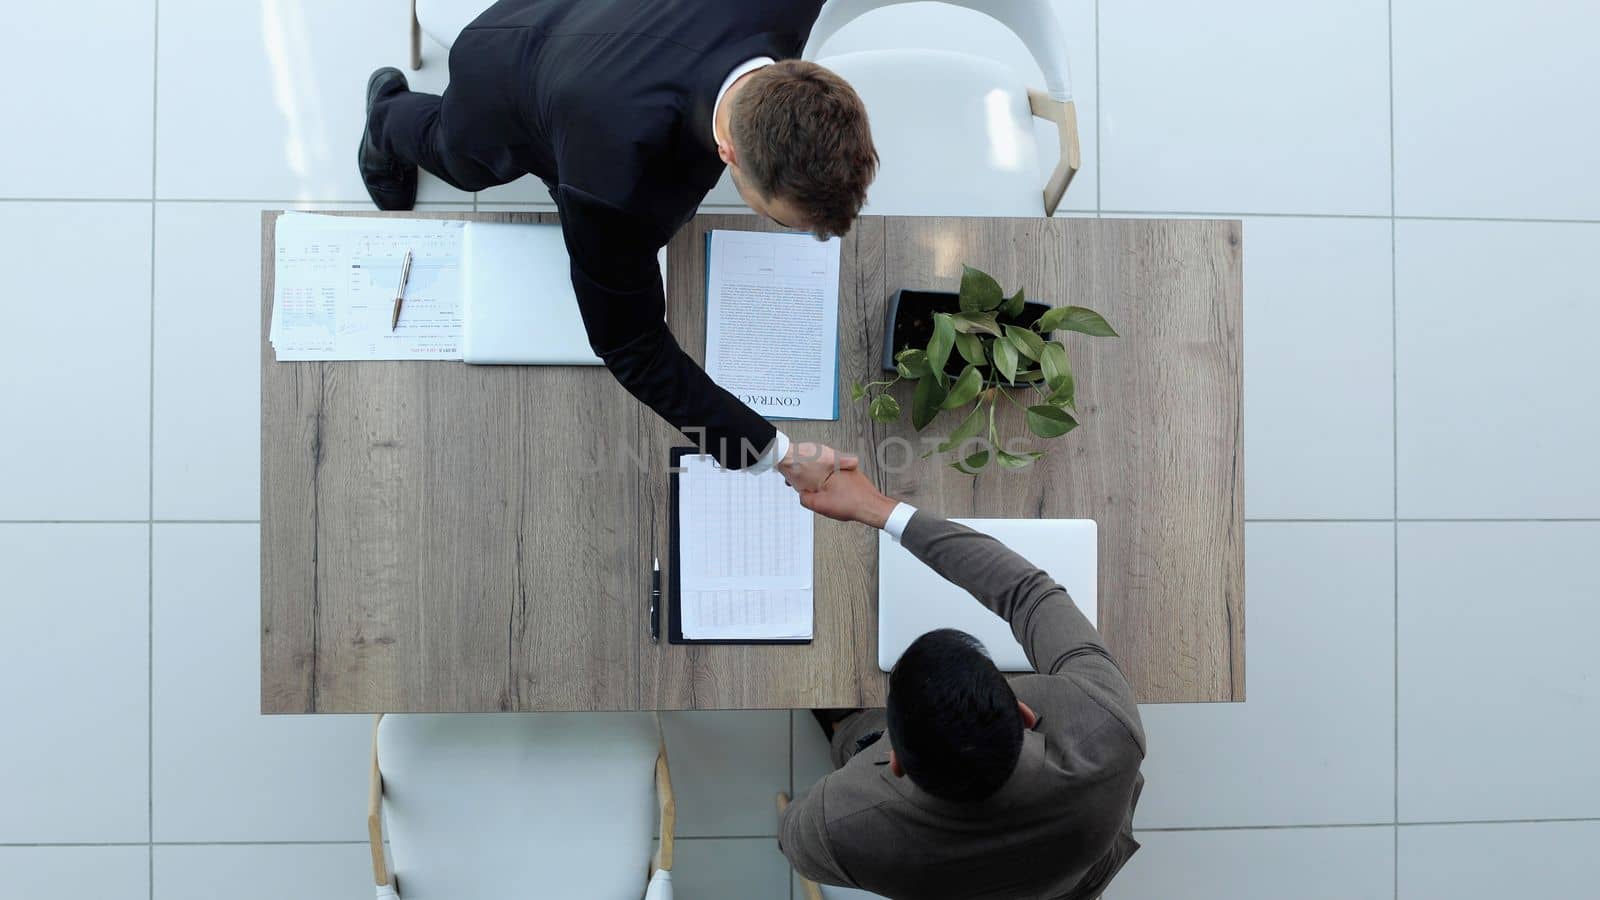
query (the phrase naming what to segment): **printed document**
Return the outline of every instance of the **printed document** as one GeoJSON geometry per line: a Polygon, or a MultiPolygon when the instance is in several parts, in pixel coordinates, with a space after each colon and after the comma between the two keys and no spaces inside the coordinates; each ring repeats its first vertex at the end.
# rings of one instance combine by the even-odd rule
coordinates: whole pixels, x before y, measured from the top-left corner
{"type": "Polygon", "coordinates": [[[687,640],[810,640],[813,633],[814,515],[795,501],[794,493],[775,470],[756,475],[722,469],[711,456],[684,456],[679,482],[679,601],[682,635],[687,640]]]}
{"type": "MultiPolygon", "coordinates": [[[[573,291],[569,263],[559,224],[471,222],[286,212],[276,220],[273,311],[269,336],[278,360],[461,360],[476,364],[549,365],[597,365],[573,291]],[[397,326],[390,328],[403,260],[409,250],[413,256],[397,326]]],[[[665,250],[658,254],[665,279],[665,250]]]]}
{"type": "Polygon", "coordinates": [[[838,324],[840,240],[836,237],[820,242],[808,234],[751,232],[716,230],[708,234],[706,370],[714,381],[768,419],[838,419],[838,324]]]}
{"type": "Polygon", "coordinates": [[[463,316],[460,263],[463,221],[330,216],[287,212],[277,219],[273,316],[269,336],[279,361],[343,360],[460,359],[463,316]],[[414,254],[398,324],[391,332],[391,316],[406,250],[414,254]]]}

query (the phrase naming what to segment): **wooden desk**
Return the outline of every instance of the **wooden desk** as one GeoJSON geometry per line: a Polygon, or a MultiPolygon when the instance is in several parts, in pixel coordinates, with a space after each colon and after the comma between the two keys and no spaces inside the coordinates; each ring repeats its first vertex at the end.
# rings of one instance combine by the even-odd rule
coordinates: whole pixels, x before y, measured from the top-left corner
{"type": "MultiPolygon", "coordinates": [[[[263,220],[262,459],[262,709],[267,713],[820,707],[882,704],[886,679],[876,666],[876,535],[866,527],[817,521],[816,639],[808,646],[682,646],[650,643],[646,628],[649,561],[667,542],[667,447],[686,443],[598,368],[474,367],[449,363],[276,363],[265,337],[273,291],[271,212],[263,220]]],[[[868,452],[863,463],[888,492],[943,515],[1086,517],[1100,522],[1100,629],[1143,702],[1224,701],[1244,698],[1240,225],[1232,221],[866,218],[844,239],[841,263],[841,378],[844,384],[877,376],[886,297],[899,287],[951,288],[966,261],[1040,300],[1094,306],[1121,331],[1121,339],[1071,339],[1083,424],[1031,470],[962,476],[935,460],[904,462],[894,437],[917,441],[910,425],[880,426],[844,396],[839,422],[785,422],[790,436],[868,452]],[[884,449],[884,473],[871,448],[884,449]]],[[[765,229],[753,216],[701,215],[669,247],[669,323],[683,345],[700,358],[704,347],[704,234],[711,228],[765,229]]],[[[551,215],[514,213],[447,216],[492,221],[554,221],[551,215]]],[[[1001,433],[1025,434],[1021,421],[1006,421],[1001,433]]]]}

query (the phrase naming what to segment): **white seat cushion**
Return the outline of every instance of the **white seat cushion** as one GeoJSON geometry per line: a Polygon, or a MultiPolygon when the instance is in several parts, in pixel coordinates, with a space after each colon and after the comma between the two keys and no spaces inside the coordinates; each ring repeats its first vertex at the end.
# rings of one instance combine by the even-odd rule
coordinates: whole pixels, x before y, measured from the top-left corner
{"type": "Polygon", "coordinates": [[[816,60],[845,78],[864,100],[880,159],[879,174],[870,189],[864,213],[886,215],[1042,216],[1046,172],[1040,167],[1038,146],[1025,85],[1009,67],[991,60],[955,52],[917,49],[892,49],[843,54],[816,60]]]}
{"type": "Polygon", "coordinates": [[[447,49],[451,47],[461,31],[491,5],[494,0],[416,0],[416,16],[424,33],[447,49]]]}
{"type": "Polygon", "coordinates": [[[649,883],[643,900],[674,900],[674,892],[670,872],[663,870],[658,870],[653,875],[649,883]]]}
{"type": "Polygon", "coordinates": [[[379,727],[379,762],[384,781],[384,816],[401,900],[504,900],[514,897],[580,897],[598,900],[639,900],[646,886],[656,812],[654,773],[660,740],[653,715],[638,713],[551,713],[547,714],[389,715],[379,727]]]}

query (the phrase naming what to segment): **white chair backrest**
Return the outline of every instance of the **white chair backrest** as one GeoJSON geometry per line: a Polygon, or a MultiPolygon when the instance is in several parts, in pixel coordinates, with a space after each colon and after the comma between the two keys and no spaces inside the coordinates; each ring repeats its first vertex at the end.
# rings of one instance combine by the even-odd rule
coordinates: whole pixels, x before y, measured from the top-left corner
{"type": "MultiPolygon", "coordinates": [[[[969,9],[986,15],[1007,27],[1021,39],[1045,76],[1047,90],[1052,99],[1065,102],[1072,99],[1070,69],[1065,33],[1050,0],[934,0],[943,4],[969,9]]],[[[873,10],[920,0],[828,0],[821,10],[802,56],[812,61],[818,58],[826,41],[851,21],[873,10]]]]}
{"type": "Polygon", "coordinates": [[[654,774],[660,739],[655,717],[647,713],[551,713],[547,714],[391,715],[383,718],[378,730],[378,758],[384,784],[383,811],[401,900],[502,900],[511,896],[584,897],[599,900],[637,900],[643,894],[649,870],[655,812],[654,774]]]}
{"type": "Polygon", "coordinates": [[[1039,149],[1023,83],[1012,67],[986,58],[940,50],[896,49],[848,53],[819,60],[852,84],[866,103],[882,163],[862,212],[875,215],[1038,216],[1042,212],[1039,149]],[[925,102],[927,97],[939,97],[936,108],[925,102]]]}

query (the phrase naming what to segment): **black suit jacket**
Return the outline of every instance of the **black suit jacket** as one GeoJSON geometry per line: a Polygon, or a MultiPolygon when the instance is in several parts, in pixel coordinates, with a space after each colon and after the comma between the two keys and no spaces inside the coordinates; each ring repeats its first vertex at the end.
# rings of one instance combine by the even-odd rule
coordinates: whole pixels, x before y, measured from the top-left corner
{"type": "Polygon", "coordinates": [[[475,160],[503,172],[530,172],[544,179],[558,208],[571,261],[571,276],[592,348],[624,387],[674,426],[688,433],[730,468],[752,463],[775,437],[775,427],[715,383],[679,346],[662,320],[666,303],[655,252],[690,218],[723,171],[711,131],[716,92],[734,67],[755,56],[798,57],[822,4],[816,0],[501,0],[468,26],[451,49],[451,94],[470,103],[444,106],[440,115],[470,114],[472,121],[446,123],[475,160]]]}

